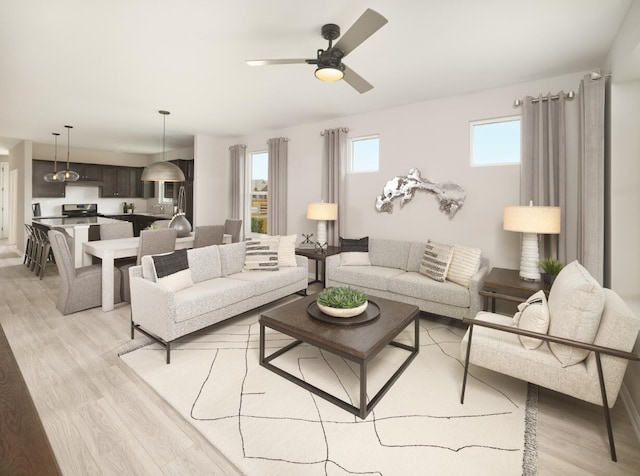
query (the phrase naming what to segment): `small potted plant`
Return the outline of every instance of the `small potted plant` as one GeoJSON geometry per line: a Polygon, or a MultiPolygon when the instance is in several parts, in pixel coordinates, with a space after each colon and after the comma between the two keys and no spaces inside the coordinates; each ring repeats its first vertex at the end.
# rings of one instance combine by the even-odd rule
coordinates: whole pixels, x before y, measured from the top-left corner
{"type": "Polygon", "coordinates": [[[554,258],[545,258],[539,261],[540,268],[544,271],[543,278],[544,282],[552,285],[556,277],[562,269],[564,265],[554,258]]]}
{"type": "Polygon", "coordinates": [[[334,317],[354,317],[364,312],[368,305],[368,298],[365,292],[349,287],[330,287],[323,290],[318,296],[316,301],[320,311],[334,317]]]}

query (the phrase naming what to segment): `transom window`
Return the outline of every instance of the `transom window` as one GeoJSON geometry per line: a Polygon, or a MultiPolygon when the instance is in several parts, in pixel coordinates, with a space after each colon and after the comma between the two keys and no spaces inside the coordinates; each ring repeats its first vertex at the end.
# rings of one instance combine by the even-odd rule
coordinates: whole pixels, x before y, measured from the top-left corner
{"type": "Polygon", "coordinates": [[[470,124],[471,166],[490,166],[516,164],[520,163],[520,116],[509,117],[478,121],[472,121],[470,124]]]}
{"type": "Polygon", "coordinates": [[[378,135],[369,136],[350,139],[350,164],[349,171],[353,173],[371,172],[375,172],[379,170],[379,139],[378,135]]]}

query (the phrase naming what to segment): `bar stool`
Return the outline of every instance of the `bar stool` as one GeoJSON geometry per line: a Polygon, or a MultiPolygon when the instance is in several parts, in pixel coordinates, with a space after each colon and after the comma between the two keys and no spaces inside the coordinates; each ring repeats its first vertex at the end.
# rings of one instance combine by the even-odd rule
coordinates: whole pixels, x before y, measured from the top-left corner
{"type": "Polygon", "coordinates": [[[43,230],[35,228],[35,233],[37,237],[38,249],[36,260],[33,271],[42,280],[48,261],[53,257],[52,254],[51,245],[47,233],[43,230]]]}
{"type": "Polygon", "coordinates": [[[28,224],[25,224],[27,235],[27,239],[24,256],[23,263],[26,266],[30,268],[32,261],[32,254],[34,249],[35,243],[34,231],[32,226],[28,224]]]}

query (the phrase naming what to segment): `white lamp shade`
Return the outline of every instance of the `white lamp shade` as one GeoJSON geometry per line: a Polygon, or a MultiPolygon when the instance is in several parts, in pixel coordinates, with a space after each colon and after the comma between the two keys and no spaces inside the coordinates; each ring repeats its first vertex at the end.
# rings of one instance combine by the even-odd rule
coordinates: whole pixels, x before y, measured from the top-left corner
{"type": "Polygon", "coordinates": [[[559,234],[561,230],[561,211],[560,207],[543,206],[510,206],[504,208],[503,225],[504,230],[517,232],[543,234],[559,234]]]}
{"type": "Polygon", "coordinates": [[[326,203],[322,202],[320,203],[309,203],[307,206],[307,219],[318,220],[337,220],[338,205],[334,203],[326,203]]]}
{"type": "Polygon", "coordinates": [[[149,181],[156,182],[160,181],[171,182],[180,182],[185,181],[185,176],[181,169],[173,163],[161,161],[162,162],[156,162],[146,167],[141,176],[141,181],[149,181]]]}

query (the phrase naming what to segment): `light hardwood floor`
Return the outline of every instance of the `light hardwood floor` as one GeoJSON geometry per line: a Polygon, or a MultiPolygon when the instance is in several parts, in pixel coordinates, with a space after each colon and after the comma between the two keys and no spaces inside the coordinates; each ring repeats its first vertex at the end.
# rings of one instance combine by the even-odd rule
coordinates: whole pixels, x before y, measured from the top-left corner
{"type": "MultiPolygon", "coordinates": [[[[175,475],[220,474],[231,475],[240,473],[211,444],[121,361],[116,354],[148,341],[137,334],[132,342],[129,337],[129,305],[119,304],[113,312],[104,313],[98,308],[63,317],[55,308],[59,279],[54,265],[48,267],[44,279],[39,280],[22,265],[22,258],[16,257],[15,249],[0,241],[0,321],[30,391],[63,474],[72,475],[106,474],[175,475]]],[[[640,474],[640,445],[633,431],[623,403],[619,398],[612,414],[619,463],[610,460],[601,408],[540,388],[538,423],[538,466],[540,475],[625,475],[640,474]]]]}

